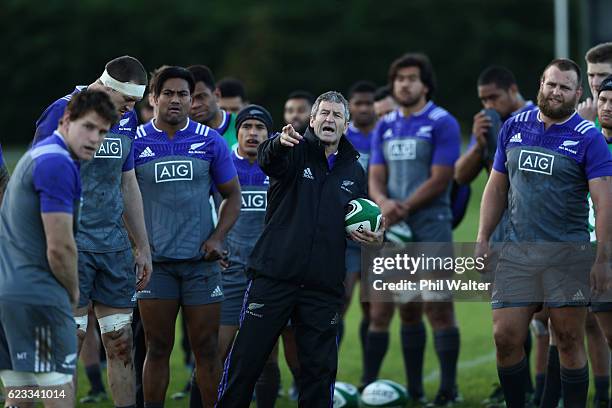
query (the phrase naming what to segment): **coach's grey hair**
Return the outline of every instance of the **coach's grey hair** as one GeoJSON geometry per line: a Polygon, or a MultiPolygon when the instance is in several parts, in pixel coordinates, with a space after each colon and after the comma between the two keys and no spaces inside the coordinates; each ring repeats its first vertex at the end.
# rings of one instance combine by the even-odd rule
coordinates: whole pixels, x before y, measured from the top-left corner
{"type": "Polygon", "coordinates": [[[345,121],[348,122],[350,118],[349,104],[345,97],[339,92],[335,91],[329,91],[320,95],[315,101],[312,107],[311,112],[311,117],[316,116],[319,106],[322,101],[325,101],[333,103],[341,103],[344,108],[345,121]]]}

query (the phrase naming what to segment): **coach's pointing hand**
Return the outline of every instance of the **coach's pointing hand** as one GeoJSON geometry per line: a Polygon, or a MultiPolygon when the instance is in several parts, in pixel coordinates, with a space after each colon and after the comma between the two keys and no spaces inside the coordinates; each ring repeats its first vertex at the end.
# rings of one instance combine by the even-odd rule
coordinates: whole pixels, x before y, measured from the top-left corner
{"type": "Polygon", "coordinates": [[[291,124],[289,124],[283,127],[281,135],[279,136],[281,145],[288,147],[292,147],[300,143],[303,138],[293,127],[291,124]]]}

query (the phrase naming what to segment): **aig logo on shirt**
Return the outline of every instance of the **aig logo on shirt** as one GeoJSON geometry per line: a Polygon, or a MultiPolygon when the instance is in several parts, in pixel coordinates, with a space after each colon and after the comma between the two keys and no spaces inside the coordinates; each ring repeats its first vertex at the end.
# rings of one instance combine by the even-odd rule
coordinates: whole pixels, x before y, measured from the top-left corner
{"type": "Polygon", "coordinates": [[[548,175],[552,175],[553,166],[554,160],[554,156],[549,154],[526,150],[521,150],[519,157],[519,170],[544,174],[548,175]]]}
{"type": "Polygon", "coordinates": [[[188,181],[193,179],[193,170],[191,161],[170,161],[166,162],[155,163],[155,182],[159,183],[177,181],[188,181]]]}
{"type": "Polygon", "coordinates": [[[96,153],[94,157],[97,158],[109,159],[110,158],[122,158],[122,141],[120,138],[116,138],[106,137],[102,143],[99,149],[96,153]]]}
{"type": "Polygon", "coordinates": [[[242,204],[241,211],[265,211],[267,202],[267,191],[242,191],[242,204]]]}
{"type": "Polygon", "coordinates": [[[412,139],[408,139],[406,140],[394,140],[389,142],[389,148],[390,160],[414,160],[416,157],[416,140],[412,139]]]}

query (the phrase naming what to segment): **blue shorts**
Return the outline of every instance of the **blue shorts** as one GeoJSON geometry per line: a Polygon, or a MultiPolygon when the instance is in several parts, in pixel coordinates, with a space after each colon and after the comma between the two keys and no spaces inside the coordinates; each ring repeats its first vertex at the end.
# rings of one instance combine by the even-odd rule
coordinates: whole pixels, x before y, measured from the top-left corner
{"type": "Polygon", "coordinates": [[[80,296],[78,308],[87,306],[90,300],[103,305],[115,308],[131,308],[135,307],[136,274],[134,268],[134,261],[131,248],[117,252],[99,253],[79,251],[78,256],[79,284],[80,296]]]}
{"type": "Polygon", "coordinates": [[[241,312],[243,305],[245,293],[249,281],[243,268],[240,269],[228,270],[222,272],[222,283],[224,294],[224,299],[221,308],[221,313],[220,324],[227,326],[238,326],[241,312]]]}
{"type": "Polygon", "coordinates": [[[612,302],[592,302],[590,308],[591,312],[596,313],[612,312],[612,302]]]}
{"type": "Polygon", "coordinates": [[[352,240],[348,238],[347,245],[345,255],[346,273],[359,273],[361,270],[361,248],[359,244],[352,240]]]}
{"type": "Polygon", "coordinates": [[[70,308],[51,305],[33,305],[14,302],[2,302],[0,304],[0,370],[9,370],[35,373],[56,372],[74,375],[77,359],[76,325],[70,308]]]}
{"type": "Polygon", "coordinates": [[[160,262],[153,262],[153,271],[150,282],[145,289],[136,293],[136,299],[179,299],[181,305],[190,306],[195,306],[222,302],[224,298],[220,267],[217,262],[206,262],[202,260],[196,261],[160,262]]]}

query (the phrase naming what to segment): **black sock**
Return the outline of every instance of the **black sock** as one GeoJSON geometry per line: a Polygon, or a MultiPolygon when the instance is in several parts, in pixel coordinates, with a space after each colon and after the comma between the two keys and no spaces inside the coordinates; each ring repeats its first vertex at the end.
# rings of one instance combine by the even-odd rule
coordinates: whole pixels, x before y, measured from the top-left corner
{"type": "Polygon", "coordinates": [[[344,324],[344,320],[343,318],[339,320],[337,328],[338,343],[338,347],[339,347],[342,341],[344,333],[344,328],[345,330],[344,324]]]}
{"type": "Polygon", "coordinates": [[[534,389],[531,375],[530,356],[532,348],[532,340],[531,333],[528,329],[526,338],[524,344],[524,350],[527,362],[527,366],[528,374],[526,386],[526,392],[533,393],[534,389]]]}
{"type": "Polygon", "coordinates": [[[364,318],[362,318],[359,328],[359,335],[361,347],[362,355],[362,372],[365,368],[366,362],[365,363],[366,357],[366,346],[369,324],[370,322],[364,318]]]}
{"type": "Polygon", "coordinates": [[[85,367],[86,375],[90,383],[91,387],[91,393],[97,394],[105,391],[104,385],[102,381],[101,369],[99,364],[96,364],[85,367]]]}
{"type": "Polygon", "coordinates": [[[363,374],[362,383],[366,385],[376,380],[385,355],[387,351],[389,343],[389,332],[375,332],[369,331],[367,336],[366,349],[364,373],[363,374]]]}
{"type": "Polygon", "coordinates": [[[401,341],[409,394],[415,400],[421,397],[424,392],[423,390],[422,375],[426,338],[426,330],[423,321],[413,325],[401,325],[401,341]]]}
{"type": "Polygon", "coordinates": [[[558,404],[561,394],[560,364],[557,346],[553,345],[549,345],[547,368],[545,385],[541,401],[540,408],[556,408],[558,404]]]}
{"type": "Polygon", "coordinates": [[[135,403],[134,405],[124,406],[115,406],[115,408],[136,408],[137,406],[135,403]]]}
{"type": "Polygon", "coordinates": [[[195,368],[192,372],[190,383],[189,406],[191,408],[203,408],[201,393],[198,386],[196,378],[195,368]]]}
{"type": "Polygon", "coordinates": [[[582,408],[586,407],[589,381],[588,363],[584,367],[577,369],[568,369],[564,367],[560,369],[562,388],[562,392],[564,404],[564,408],[582,408]]]}
{"type": "Polygon", "coordinates": [[[524,408],[525,402],[525,394],[526,378],[528,374],[527,367],[527,361],[524,357],[520,362],[515,365],[508,367],[497,367],[498,375],[504,394],[505,403],[508,408],[524,408]]]}
{"type": "Polygon", "coordinates": [[[457,363],[459,354],[460,340],[459,331],[457,327],[434,331],[434,341],[435,349],[439,359],[441,377],[439,391],[447,393],[453,393],[456,387],[456,379],[457,363]]]}
{"type": "Polygon", "coordinates": [[[164,402],[154,403],[149,402],[145,402],[144,404],[144,408],[163,408],[164,406],[164,402]]]}
{"type": "Polygon", "coordinates": [[[609,401],[609,396],[610,376],[594,376],[595,394],[595,400],[609,401]]]}
{"type": "Polygon", "coordinates": [[[536,374],[536,385],[533,399],[535,404],[539,406],[542,396],[544,388],[546,378],[546,374],[540,373],[541,374],[536,374]]]}
{"type": "Polygon", "coordinates": [[[256,396],[257,408],[274,408],[278,394],[280,382],[280,370],[278,364],[275,362],[267,362],[264,367],[260,376],[255,386],[255,392],[256,396]]]}

